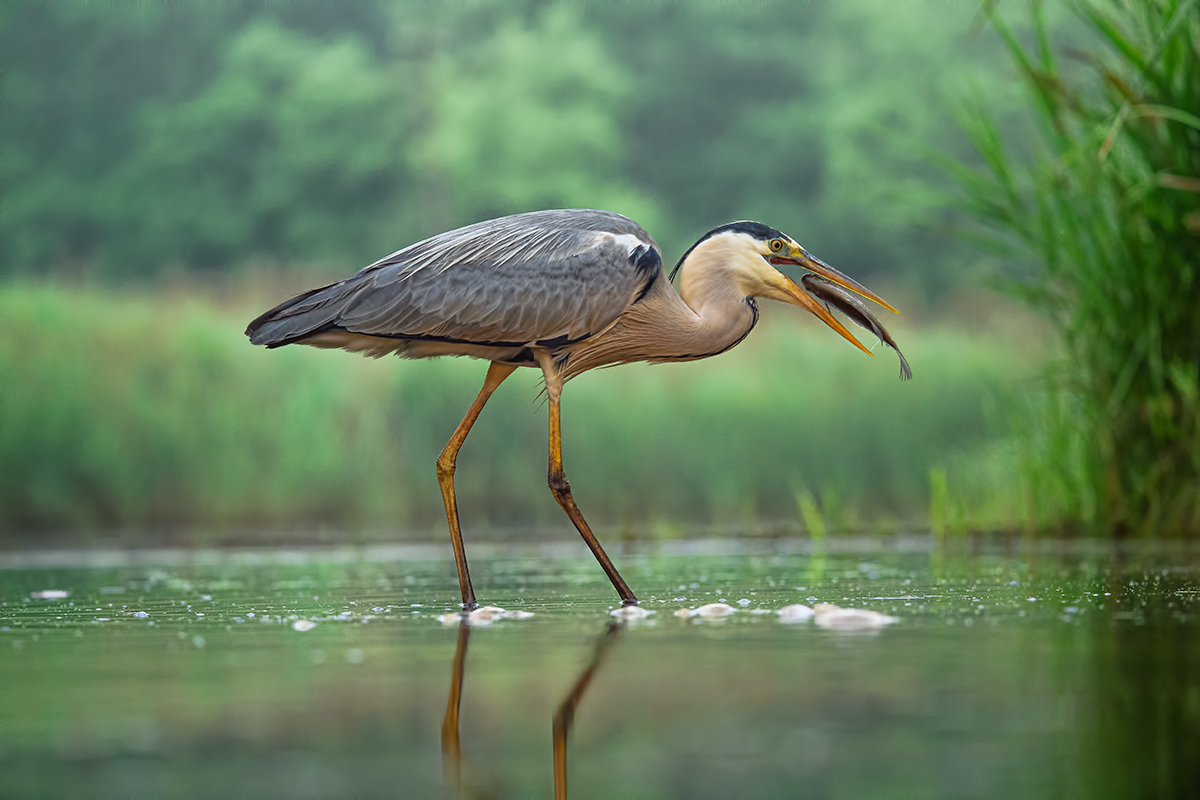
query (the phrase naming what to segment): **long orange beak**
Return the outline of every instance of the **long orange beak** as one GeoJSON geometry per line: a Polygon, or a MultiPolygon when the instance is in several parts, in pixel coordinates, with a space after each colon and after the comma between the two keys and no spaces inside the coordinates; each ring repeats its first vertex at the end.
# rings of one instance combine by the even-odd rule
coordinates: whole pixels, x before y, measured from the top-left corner
{"type": "Polygon", "coordinates": [[[773,265],[796,265],[817,274],[898,314],[897,310],[876,294],[852,279],[810,254],[798,245],[791,245],[792,249],[788,255],[774,255],[769,257],[769,262],[773,265]]]}
{"type": "Polygon", "coordinates": [[[873,357],[873,353],[862,345],[826,308],[823,304],[818,302],[787,276],[777,273],[782,280],[777,284],[777,288],[785,294],[787,298],[782,298],[809,311],[851,343],[868,355],[873,357]]]}

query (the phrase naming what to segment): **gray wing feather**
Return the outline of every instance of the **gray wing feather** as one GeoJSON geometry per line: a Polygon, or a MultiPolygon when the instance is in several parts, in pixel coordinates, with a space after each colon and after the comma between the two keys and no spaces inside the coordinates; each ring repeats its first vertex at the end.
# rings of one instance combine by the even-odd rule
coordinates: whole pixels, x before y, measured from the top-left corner
{"type": "Polygon", "coordinates": [[[616,213],[588,210],[562,210],[526,213],[483,222],[438,235],[398,251],[358,272],[355,276],[290,300],[256,319],[247,331],[255,344],[279,345],[331,328],[378,336],[448,339],[484,343],[498,342],[527,344],[564,338],[574,340],[603,331],[625,310],[650,277],[637,259],[637,248],[658,250],[652,238],[637,224],[616,213]]]}

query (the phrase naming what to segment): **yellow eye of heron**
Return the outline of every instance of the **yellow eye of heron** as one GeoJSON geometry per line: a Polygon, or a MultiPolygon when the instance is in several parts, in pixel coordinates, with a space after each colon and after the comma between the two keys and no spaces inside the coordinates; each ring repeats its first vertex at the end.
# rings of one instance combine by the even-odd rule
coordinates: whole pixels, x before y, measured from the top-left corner
{"type": "Polygon", "coordinates": [[[784,242],[780,239],[777,238],[770,241],[769,245],[772,252],[780,252],[784,246],[784,242]]]}

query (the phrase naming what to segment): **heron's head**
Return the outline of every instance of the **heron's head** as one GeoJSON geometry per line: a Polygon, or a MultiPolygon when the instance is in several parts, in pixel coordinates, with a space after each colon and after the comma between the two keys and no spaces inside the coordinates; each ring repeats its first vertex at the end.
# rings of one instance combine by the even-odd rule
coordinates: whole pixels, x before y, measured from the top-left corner
{"type": "Polygon", "coordinates": [[[697,269],[683,269],[680,281],[680,290],[685,299],[702,294],[715,282],[726,284],[732,278],[734,289],[747,297],[760,297],[788,303],[806,309],[865,352],[869,353],[830,312],[827,307],[776,267],[798,266],[856,294],[869,299],[895,312],[892,306],[862,285],[810,254],[792,238],[775,229],[757,222],[743,221],[728,224],[710,231],[683,256],[671,277],[681,269],[694,263],[697,269]]]}

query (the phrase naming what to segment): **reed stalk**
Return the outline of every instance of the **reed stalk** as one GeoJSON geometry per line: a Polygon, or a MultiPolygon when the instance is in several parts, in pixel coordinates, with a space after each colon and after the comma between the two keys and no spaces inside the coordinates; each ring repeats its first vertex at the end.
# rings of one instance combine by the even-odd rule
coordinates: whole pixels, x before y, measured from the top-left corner
{"type": "MultiPolygon", "coordinates": [[[[982,168],[954,165],[972,217],[982,225],[982,241],[1002,255],[1006,288],[1053,323],[1065,354],[1051,381],[1063,400],[1053,402],[1052,436],[1068,448],[1081,441],[1086,458],[1071,514],[1110,535],[1174,535],[1200,532],[1200,265],[1200,1],[1176,0],[1104,3],[1085,0],[1074,9],[1102,44],[1099,54],[1054,47],[1038,3],[1033,4],[1033,43],[1023,43],[995,12],[992,24],[1006,45],[1026,88],[1037,132],[1029,141],[1016,142],[978,102],[962,110],[960,121],[983,160],[982,168]]],[[[1054,472],[1044,459],[1042,478],[1054,472]]]]}

